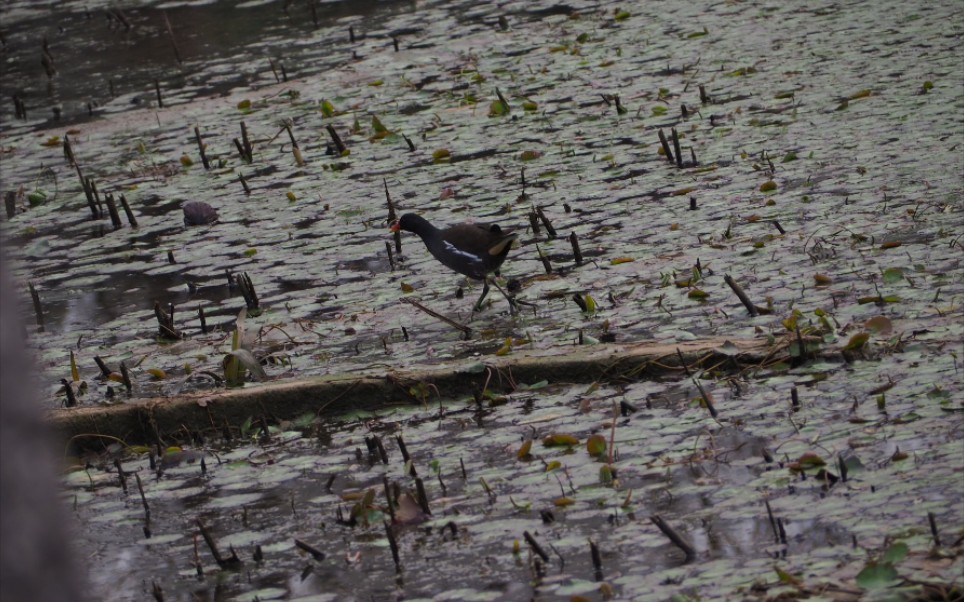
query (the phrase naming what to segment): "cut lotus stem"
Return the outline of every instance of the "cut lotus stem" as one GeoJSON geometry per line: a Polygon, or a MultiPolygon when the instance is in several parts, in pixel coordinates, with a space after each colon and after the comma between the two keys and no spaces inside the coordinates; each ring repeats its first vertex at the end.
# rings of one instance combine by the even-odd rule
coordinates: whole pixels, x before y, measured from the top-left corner
{"type": "Polygon", "coordinates": [[[296,547],[310,554],[313,558],[315,560],[320,562],[324,560],[326,556],[324,552],[305,542],[296,538],[294,541],[296,547]]]}
{"type": "Polygon", "coordinates": [[[549,563],[549,555],[528,531],[524,531],[523,535],[525,540],[535,554],[536,553],[544,562],[549,563]]]}
{"type": "Polygon", "coordinates": [[[203,307],[199,305],[198,308],[198,315],[202,334],[207,334],[208,330],[207,326],[203,307]]]}
{"type": "Polygon", "coordinates": [[[797,387],[791,387],[791,403],[792,411],[796,412],[800,410],[800,405],[797,387]]]}
{"type": "Polygon", "coordinates": [[[541,227],[539,221],[538,214],[534,211],[530,211],[528,214],[530,225],[533,234],[537,236],[541,234],[541,227]]]}
{"type": "Polygon", "coordinates": [[[350,43],[354,44],[356,40],[355,37],[355,33],[352,25],[349,28],[349,39],[350,43]]]}
{"type": "Polygon", "coordinates": [[[837,459],[838,470],[840,474],[840,478],[842,482],[846,482],[848,475],[848,469],[845,461],[842,454],[838,454],[837,459]]]}
{"type": "Polygon", "coordinates": [[[768,517],[774,536],[774,541],[779,543],[780,539],[779,532],[776,520],[771,507],[768,500],[765,500],[765,506],[767,511],[768,517]]]}
{"type": "Polygon", "coordinates": [[[112,224],[115,230],[121,228],[123,225],[112,194],[105,194],[105,200],[112,224]]]}
{"type": "Polygon", "coordinates": [[[399,550],[397,542],[389,521],[383,521],[390,548],[395,566],[396,573],[401,573],[401,567],[399,555],[399,550]]]}
{"type": "Polygon", "coordinates": [[[394,259],[394,255],[391,243],[385,240],[385,246],[389,263],[390,265],[391,271],[395,272],[396,268],[394,259]]]}
{"type": "Polygon", "coordinates": [[[680,366],[682,367],[686,376],[691,378],[691,374],[687,364],[679,348],[677,346],[676,350],[678,358],[680,362],[680,366]]]}
{"type": "Polygon", "coordinates": [[[416,146],[413,142],[407,135],[403,134],[402,135],[402,136],[406,143],[409,149],[409,152],[414,152],[417,150],[416,146]]]}
{"type": "Polygon", "coordinates": [[[602,581],[604,577],[602,567],[601,555],[597,544],[590,538],[589,541],[592,562],[594,567],[594,576],[597,581],[602,581]]]}
{"type": "Polygon", "coordinates": [[[125,362],[121,361],[120,367],[122,378],[123,383],[125,387],[127,394],[130,397],[132,394],[132,383],[128,369],[125,362]]]}
{"type": "Polygon", "coordinates": [[[499,89],[500,88],[496,88],[495,91],[502,105],[506,115],[510,114],[511,110],[509,104],[499,89]]]}
{"type": "Polygon", "coordinates": [[[101,374],[104,378],[108,378],[113,373],[110,369],[103,360],[103,359],[98,356],[94,356],[94,360],[101,372],[101,374]]]}
{"type": "Polygon", "coordinates": [[[422,512],[428,515],[432,515],[429,505],[427,494],[422,479],[416,476],[415,481],[418,502],[422,512]]]}
{"type": "Polygon", "coordinates": [[[696,558],[696,553],[694,548],[683,538],[667,523],[658,515],[654,515],[649,518],[661,531],[665,535],[678,547],[685,553],[685,562],[690,562],[696,558]]]}
{"type": "Polygon", "coordinates": [[[75,166],[76,163],[72,149],[72,146],[69,137],[70,136],[65,133],[63,143],[63,149],[64,157],[67,162],[70,166],[75,166]]]}
{"type": "Polygon", "coordinates": [[[671,132],[675,154],[675,161],[678,168],[683,168],[683,163],[680,144],[679,140],[679,136],[676,128],[671,128],[671,132]]]}
{"type": "Polygon", "coordinates": [[[673,154],[671,150],[667,139],[665,135],[661,129],[658,132],[658,136],[665,156],[669,162],[674,163],[673,154]]]}
{"type": "Polygon", "coordinates": [[[338,155],[343,155],[347,152],[347,148],[341,139],[334,127],[329,123],[326,128],[336,148],[338,155]]]}
{"type": "Polygon", "coordinates": [[[806,351],[798,323],[795,327],[795,333],[798,350],[798,357],[790,363],[794,366],[798,366],[802,364],[806,361],[806,351]]]}
{"type": "Polygon", "coordinates": [[[466,339],[470,338],[472,331],[469,326],[459,323],[428,308],[412,299],[406,298],[402,298],[401,301],[412,305],[422,311],[440,320],[461,331],[466,339]]]}
{"type": "Polygon", "coordinates": [[[386,500],[386,505],[393,524],[396,520],[395,511],[395,507],[391,494],[391,490],[389,482],[387,476],[383,474],[382,481],[383,479],[383,490],[386,500]]]}
{"type": "Polygon", "coordinates": [[[245,122],[240,122],[242,147],[244,152],[244,156],[247,162],[253,162],[253,148],[250,140],[248,134],[245,122]]]}
{"type": "Polygon", "coordinates": [[[536,207],[536,211],[550,238],[555,238],[557,235],[556,231],[552,225],[550,221],[546,215],[542,207],[536,207]]]}
{"type": "Polygon", "coordinates": [[[242,563],[233,550],[231,558],[224,558],[219,551],[215,541],[201,520],[198,517],[195,522],[203,538],[219,567],[223,569],[230,569],[239,568],[242,563]]]}
{"type": "Polygon", "coordinates": [[[776,521],[779,533],[780,544],[787,545],[787,537],[784,525],[783,518],[777,517],[776,521]]]}
{"type": "Polygon", "coordinates": [[[690,197],[690,203],[689,210],[693,211],[697,210],[697,201],[696,197],[690,197]]]}
{"type": "MultiPolygon", "coordinates": [[[[238,177],[246,195],[250,195],[251,191],[248,185],[244,176],[241,172],[238,172],[238,177]]],[[[235,139],[236,144],[238,139],[235,139]]]]}
{"type": "Polygon", "coordinates": [[[8,220],[12,219],[16,215],[17,195],[16,191],[7,191],[4,196],[5,209],[7,218],[8,220]]]}
{"type": "Polygon", "coordinates": [[[570,235],[569,239],[573,250],[574,260],[577,266],[582,265],[583,261],[583,257],[581,253],[577,236],[573,230],[570,235]]]}
{"type": "Polygon", "coordinates": [[[691,167],[696,167],[698,164],[694,148],[690,146],[689,151],[690,149],[691,161],[691,167]]]}
{"type": "Polygon", "coordinates": [[[399,52],[399,42],[397,37],[396,36],[392,36],[392,41],[393,47],[395,52],[399,52]]]}
{"type": "Polygon", "coordinates": [[[772,222],[774,226],[780,233],[781,234],[786,234],[785,230],[777,220],[773,220],[772,222]]]}
{"type": "Polygon", "coordinates": [[[72,384],[66,379],[61,379],[61,382],[64,387],[66,396],[65,403],[65,407],[70,408],[77,406],[77,400],[74,393],[72,388],[72,384]]]}
{"type": "Polygon", "coordinates": [[[755,317],[759,315],[758,309],[749,299],[737,282],[730,275],[724,275],[724,280],[730,287],[747,310],[751,316],[755,317]]]}
{"type": "Polygon", "coordinates": [[[195,126],[194,129],[195,137],[202,163],[205,169],[208,170],[210,169],[209,161],[206,155],[205,148],[198,126],[195,126]]]}
{"type": "Polygon", "coordinates": [[[163,101],[158,79],[154,79],[154,84],[158,106],[158,108],[164,108],[163,101]]]}
{"type": "Polygon", "coordinates": [[[310,4],[312,19],[314,28],[317,29],[319,25],[317,13],[316,2],[313,0],[308,4],[310,4]]]}
{"type": "Polygon", "coordinates": [[[154,310],[156,318],[158,322],[158,334],[161,339],[172,340],[176,340],[181,337],[174,327],[173,315],[163,310],[158,302],[155,302],[154,310]]]}
{"type": "Polygon", "coordinates": [[[138,228],[138,223],[124,195],[122,193],[119,198],[123,209],[126,215],[127,219],[129,223],[132,228],[138,228]]]}
{"type": "Polygon", "coordinates": [[[928,519],[932,537],[934,541],[935,547],[939,548],[942,546],[938,530],[936,523],[936,519],[933,512],[928,512],[928,519]]]}
{"type": "Polygon", "coordinates": [[[126,479],[126,475],[122,467],[119,459],[115,458],[114,461],[114,465],[117,472],[118,478],[122,489],[125,495],[129,492],[128,491],[126,479]]]}
{"type": "Polygon", "coordinates": [[[468,480],[467,479],[467,472],[464,463],[463,459],[460,457],[459,461],[460,463],[460,467],[463,480],[464,481],[468,480]]]}
{"type": "Polygon", "coordinates": [[[701,84],[698,86],[701,103],[705,105],[710,103],[710,99],[703,84],[701,84]]]}
{"type": "Polygon", "coordinates": [[[38,293],[32,282],[28,282],[28,286],[34,309],[39,332],[43,332],[45,330],[43,318],[43,314],[41,301],[38,293]]]}
{"type": "Polygon", "coordinates": [[[176,264],[176,261],[172,250],[168,250],[167,253],[167,257],[169,264],[176,264]]]}
{"type": "Polygon", "coordinates": [[[395,222],[398,218],[394,204],[391,198],[389,189],[387,185],[387,180],[383,178],[383,184],[385,192],[386,199],[386,203],[388,208],[388,220],[390,224],[395,222]]]}

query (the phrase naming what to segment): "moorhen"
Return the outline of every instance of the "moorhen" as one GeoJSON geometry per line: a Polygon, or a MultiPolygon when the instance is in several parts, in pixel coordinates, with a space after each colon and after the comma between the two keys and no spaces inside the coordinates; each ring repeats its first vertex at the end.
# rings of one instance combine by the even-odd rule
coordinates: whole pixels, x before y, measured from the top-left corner
{"type": "MultiPolygon", "coordinates": [[[[504,233],[498,225],[494,224],[487,226],[469,223],[458,224],[444,229],[437,228],[419,215],[409,213],[404,215],[390,227],[393,232],[404,230],[417,234],[423,241],[430,253],[440,262],[447,267],[470,278],[483,281],[483,291],[474,307],[474,311],[479,311],[482,303],[489,291],[488,275],[493,274],[498,275],[499,269],[505,260],[516,237],[514,233],[504,233]]],[[[514,301],[496,284],[499,289],[510,303],[510,308],[514,311],[514,301]]]]}

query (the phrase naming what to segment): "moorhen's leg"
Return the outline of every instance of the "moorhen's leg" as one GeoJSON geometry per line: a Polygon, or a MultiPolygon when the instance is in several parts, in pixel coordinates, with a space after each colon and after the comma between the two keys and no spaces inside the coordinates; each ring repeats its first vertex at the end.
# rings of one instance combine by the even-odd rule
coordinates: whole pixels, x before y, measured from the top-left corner
{"type": "Polygon", "coordinates": [[[483,289],[481,294],[475,305],[474,304],[473,312],[477,312],[481,311],[481,304],[484,299],[489,292],[489,288],[488,279],[486,278],[483,282],[483,289]]]}
{"type": "Polygon", "coordinates": [[[515,315],[516,311],[515,313],[517,303],[515,299],[511,296],[507,294],[505,290],[501,287],[495,279],[493,279],[492,282],[509,303],[510,305],[510,315],[515,315]]]}

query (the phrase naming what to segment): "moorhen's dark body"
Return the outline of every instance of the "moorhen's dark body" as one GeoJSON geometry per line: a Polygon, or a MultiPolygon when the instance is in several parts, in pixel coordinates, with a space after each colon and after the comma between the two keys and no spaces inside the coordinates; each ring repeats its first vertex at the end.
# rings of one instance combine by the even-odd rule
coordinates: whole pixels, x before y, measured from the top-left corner
{"type": "Polygon", "coordinates": [[[417,234],[423,241],[429,251],[439,262],[453,270],[468,277],[485,282],[483,293],[476,305],[477,310],[488,291],[487,277],[491,274],[497,274],[500,267],[504,262],[516,237],[513,233],[504,233],[497,224],[486,225],[463,223],[443,229],[437,228],[419,215],[409,213],[402,216],[392,227],[393,231],[405,230],[417,234]]]}

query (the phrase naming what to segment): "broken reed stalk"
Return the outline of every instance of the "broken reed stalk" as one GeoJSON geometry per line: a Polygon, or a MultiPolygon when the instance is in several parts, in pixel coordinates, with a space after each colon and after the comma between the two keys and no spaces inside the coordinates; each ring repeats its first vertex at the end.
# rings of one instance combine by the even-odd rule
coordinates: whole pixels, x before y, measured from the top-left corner
{"type": "Polygon", "coordinates": [[[203,166],[206,170],[210,169],[209,161],[206,155],[205,148],[198,126],[194,126],[194,131],[196,140],[203,166]]]}
{"type": "Polygon", "coordinates": [[[172,44],[176,59],[178,64],[183,64],[183,61],[174,34],[171,24],[166,11],[163,11],[162,13],[166,28],[170,38],[172,44]]]}
{"type": "Polygon", "coordinates": [[[17,195],[16,191],[7,191],[5,194],[4,199],[6,215],[8,220],[12,219],[16,215],[17,195]]]}
{"type": "Polygon", "coordinates": [[[248,163],[253,162],[253,148],[248,135],[245,122],[241,121],[240,126],[242,137],[242,142],[243,156],[248,163]]]}
{"type": "Polygon", "coordinates": [[[671,128],[672,137],[675,154],[675,161],[678,168],[683,168],[683,162],[678,132],[676,128],[671,128]]]}
{"type": "Polygon", "coordinates": [[[940,548],[941,546],[941,541],[939,535],[936,523],[936,519],[933,512],[928,512],[928,519],[932,537],[934,541],[935,547],[940,548]]]}
{"type": "Polygon", "coordinates": [[[395,565],[396,573],[401,573],[401,568],[398,545],[390,524],[387,520],[383,522],[385,529],[393,559],[395,565]]]}
{"type": "Polygon", "coordinates": [[[95,202],[91,188],[91,180],[83,175],[79,165],[75,165],[76,171],[89,207],[92,213],[92,218],[96,220],[101,217],[100,212],[95,202]]]}
{"type": "Polygon", "coordinates": [[[536,207],[536,212],[538,215],[540,220],[545,227],[548,234],[549,238],[555,238],[557,235],[556,231],[549,220],[544,211],[542,207],[536,207]]]}
{"type": "Polygon", "coordinates": [[[202,334],[207,334],[208,330],[207,326],[203,307],[199,305],[198,308],[198,313],[200,325],[201,330],[202,334]]]}
{"type": "Polygon", "coordinates": [[[553,270],[548,256],[544,254],[537,244],[536,249],[540,260],[543,264],[545,270],[547,274],[551,274],[553,270]]]}
{"type": "Polygon", "coordinates": [[[228,569],[239,568],[242,563],[232,548],[232,556],[229,558],[224,558],[219,551],[213,538],[203,523],[198,517],[195,521],[205,542],[208,546],[219,567],[223,569],[228,569]]]}
{"type": "Polygon", "coordinates": [[[409,298],[402,298],[401,301],[411,304],[422,311],[446,323],[462,332],[466,339],[470,338],[472,331],[469,326],[459,323],[426,307],[414,300],[409,298]]]}
{"type": "Polygon", "coordinates": [[[768,500],[765,500],[765,505],[767,512],[769,521],[774,535],[774,539],[777,544],[780,539],[776,521],[771,507],[768,500]]]}
{"type": "Polygon", "coordinates": [[[728,275],[724,275],[724,280],[730,287],[740,300],[751,316],[755,317],[759,315],[759,312],[755,305],[751,302],[745,293],[736,281],[732,277],[728,275]]]}
{"type": "Polygon", "coordinates": [[[589,542],[592,562],[594,569],[594,576],[597,581],[602,581],[604,577],[602,569],[601,555],[597,544],[590,537],[589,542]]]}
{"type": "Polygon", "coordinates": [[[98,356],[94,356],[94,360],[101,372],[101,374],[104,378],[108,378],[112,372],[103,360],[103,359],[98,356]]]}
{"type": "Polygon", "coordinates": [[[570,235],[569,239],[573,250],[574,260],[577,266],[582,265],[583,261],[583,257],[581,253],[577,236],[573,230],[570,235]]]}
{"type": "Polygon", "coordinates": [[[112,194],[105,194],[105,200],[112,224],[115,230],[120,229],[123,225],[112,194]]]}
{"type": "Polygon", "coordinates": [[[541,229],[537,213],[534,211],[530,211],[528,215],[529,220],[530,224],[533,234],[537,236],[541,234],[541,229]]]}
{"type": "Polygon", "coordinates": [[[658,136],[665,156],[669,162],[674,163],[674,159],[673,154],[669,146],[668,141],[665,135],[660,128],[658,131],[658,136]]]}
{"type": "Polygon", "coordinates": [[[417,496],[417,500],[423,513],[430,516],[432,514],[429,505],[426,491],[422,479],[416,476],[415,480],[417,496]]]}
{"type": "MultiPolygon", "coordinates": [[[[304,166],[304,161],[298,144],[293,134],[290,124],[286,123],[284,127],[287,132],[292,145],[292,153],[295,159],[297,167],[301,167],[304,166]]],[[[315,6],[313,2],[311,6],[315,6]]]]}
{"type": "Polygon", "coordinates": [[[245,300],[246,306],[249,311],[258,310],[260,307],[260,302],[251,279],[248,274],[245,272],[235,276],[235,280],[242,295],[245,300]]]}
{"type": "Polygon", "coordinates": [[[394,258],[394,254],[393,252],[391,243],[389,241],[385,241],[385,246],[390,267],[390,268],[393,273],[396,269],[394,258]]]}
{"type": "Polygon", "coordinates": [[[296,538],[294,541],[297,548],[298,548],[310,554],[315,560],[320,562],[324,560],[326,556],[324,552],[305,542],[296,538]]]}
{"type": "Polygon", "coordinates": [[[386,500],[386,505],[393,524],[396,520],[395,511],[395,506],[393,503],[391,493],[391,488],[387,476],[383,474],[383,489],[386,500]]]}
{"type": "Polygon", "coordinates": [[[124,385],[128,396],[130,397],[132,394],[132,383],[128,369],[125,362],[121,361],[120,367],[122,379],[124,385]]]}
{"type": "Polygon", "coordinates": [[[122,193],[119,198],[123,209],[126,215],[127,219],[129,223],[132,228],[138,228],[138,223],[124,195],[122,193]]]}
{"type": "MultiPolygon", "coordinates": [[[[244,176],[241,172],[238,172],[238,177],[246,195],[250,195],[251,191],[248,185],[244,176]]],[[[237,142],[236,138],[235,140],[236,144],[237,142]]]]}
{"type": "Polygon", "coordinates": [[[387,184],[387,180],[383,178],[383,184],[385,192],[386,199],[386,203],[388,208],[388,219],[389,223],[394,223],[397,219],[397,214],[392,200],[390,194],[387,184]]]}
{"type": "Polygon", "coordinates": [[[334,128],[331,124],[327,124],[326,128],[336,148],[338,155],[341,156],[346,154],[347,148],[334,128]]]}
{"type": "Polygon", "coordinates": [[[43,332],[45,329],[43,318],[42,304],[38,293],[32,282],[28,282],[28,286],[34,309],[39,332],[43,332]]]}
{"type": "Polygon", "coordinates": [[[535,539],[528,531],[524,531],[523,535],[525,540],[530,547],[543,561],[548,563],[550,559],[547,553],[535,539]]]}
{"type": "Polygon", "coordinates": [[[717,418],[718,414],[713,403],[711,396],[707,394],[701,384],[697,379],[693,378],[692,380],[697,387],[700,392],[702,398],[712,418],[715,419],[717,418]]]}
{"type": "Polygon", "coordinates": [[[64,157],[67,162],[70,166],[75,166],[76,163],[72,149],[72,146],[69,137],[66,133],[63,140],[63,149],[64,157]]]}
{"type": "Polygon", "coordinates": [[[159,109],[164,107],[160,88],[158,79],[154,78],[154,84],[156,95],[158,106],[159,109]]]}
{"type": "Polygon", "coordinates": [[[649,518],[661,531],[665,535],[678,547],[685,553],[685,562],[690,562],[696,558],[696,553],[694,548],[684,539],[667,523],[658,515],[654,515],[649,518]]]}

